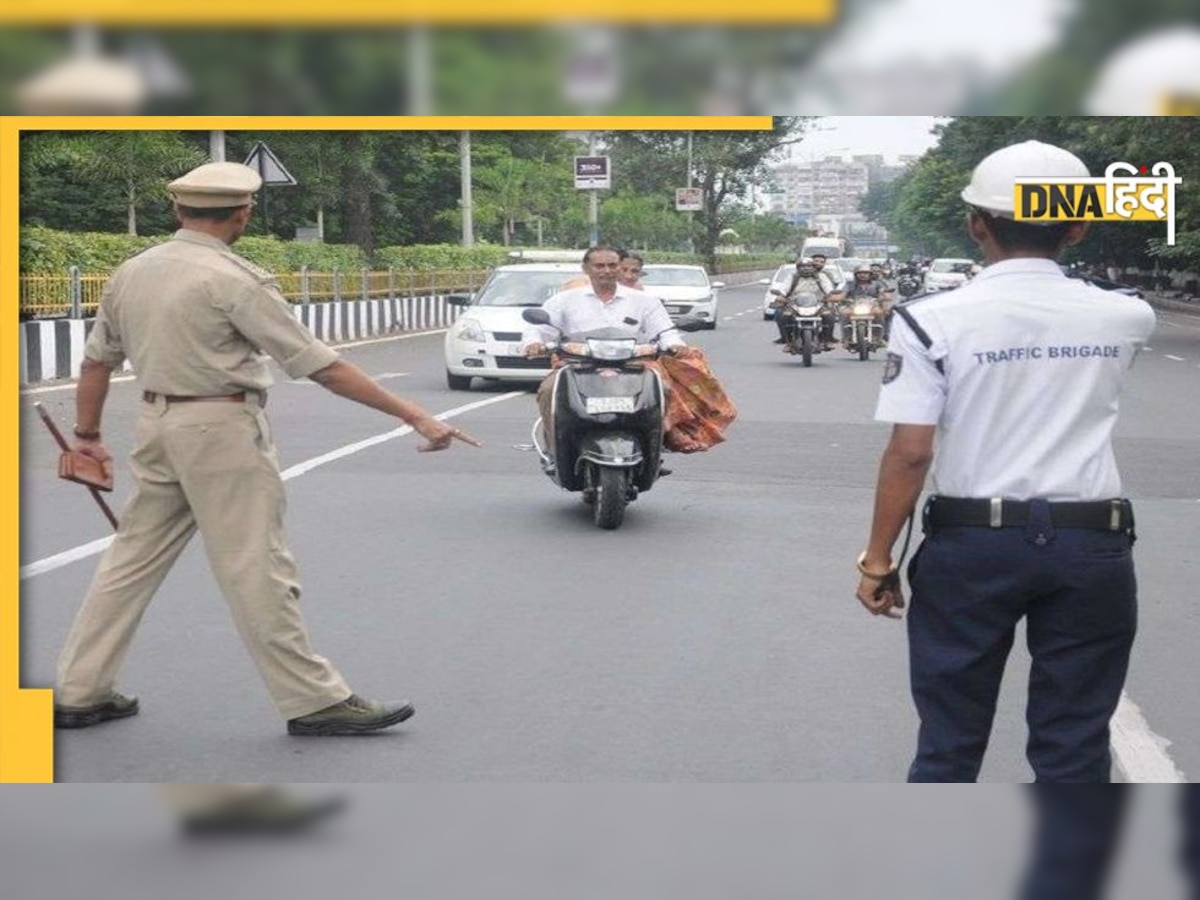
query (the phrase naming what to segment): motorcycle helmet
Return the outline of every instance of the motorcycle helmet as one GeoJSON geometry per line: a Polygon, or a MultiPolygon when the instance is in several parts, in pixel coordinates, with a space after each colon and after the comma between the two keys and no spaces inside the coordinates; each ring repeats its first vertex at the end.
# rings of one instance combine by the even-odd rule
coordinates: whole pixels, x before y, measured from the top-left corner
{"type": "Polygon", "coordinates": [[[1015,178],[1025,176],[1043,177],[1049,180],[1090,176],[1087,167],[1078,157],[1063,148],[1031,140],[1005,147],[990,154],[975,167],[969,184],[961,193],[962,199],[972,206],[1004,218],[1013,218],[1015,210],[1015,178]]]}
{"type": "Polygon", "coordinates": [[[800,274],[809,275],[815,274],[816,268],[814,261],[811,257],[802,257],[796,261],[796,269],[800,274]]]}

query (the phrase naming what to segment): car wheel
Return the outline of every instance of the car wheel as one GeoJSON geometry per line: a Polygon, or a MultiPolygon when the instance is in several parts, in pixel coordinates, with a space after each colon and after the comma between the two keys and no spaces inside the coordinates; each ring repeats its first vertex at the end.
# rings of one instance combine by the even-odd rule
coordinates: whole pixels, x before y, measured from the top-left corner
{"type": "Polygon", "coordinates": [[[472,380],[472,376],[460,376],[447,371],[446,378],[449,389],[454,390],[465,391],[470,389],[472,380]]]}
{"type": "Polygon", "coordinates": [[[705,330],[713,331],[717,328],[717,323],[716,319],[715,319],[705,325],[705,330]]]}

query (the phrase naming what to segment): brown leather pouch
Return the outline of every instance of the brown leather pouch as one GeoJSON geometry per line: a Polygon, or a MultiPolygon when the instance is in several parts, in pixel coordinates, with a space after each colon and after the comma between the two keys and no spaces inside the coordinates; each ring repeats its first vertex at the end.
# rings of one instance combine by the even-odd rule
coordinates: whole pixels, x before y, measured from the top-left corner
{"type": "Polygon", "coordinates": [[[113,476],[111,462],[103,463],[77,452],[68,450],[61,454],[59,462],[59,477],[68,480],[104,491],[113,491],[113,476]]]}

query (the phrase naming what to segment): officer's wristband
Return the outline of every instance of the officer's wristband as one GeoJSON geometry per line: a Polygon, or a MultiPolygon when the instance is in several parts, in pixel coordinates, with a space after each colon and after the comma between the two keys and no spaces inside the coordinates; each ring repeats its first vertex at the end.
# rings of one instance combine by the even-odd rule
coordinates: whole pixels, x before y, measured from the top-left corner
{"type": "Polygon", "coordinates": [[[869,571],[865,566],[865,560],[867,553],[864,549],[858,558],[856,565],[860,574],[871,579],[881,581],[894,575],[897,571],[897,567],[892,564],[886,573],[877,573],[869,571]]]}
{"type": "Polygon", "coordinates": [[[100,440],[102,433],[98,430],[81,430],[77,424],[73,429],[74,436],[79,440],[96,441],[100,440]]]}

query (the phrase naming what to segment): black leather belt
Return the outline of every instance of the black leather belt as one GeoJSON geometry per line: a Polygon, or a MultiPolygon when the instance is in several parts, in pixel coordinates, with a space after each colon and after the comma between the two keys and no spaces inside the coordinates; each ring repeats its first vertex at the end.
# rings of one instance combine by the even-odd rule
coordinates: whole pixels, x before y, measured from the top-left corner
{"type": "Polygon", "coordinates": [[[159,398],[168,403],[207,401],[244,402],[247,395],[245,391],[224,395],[189,396],[171,395],[165,395],[150,391],[143,391],[142,400],[148,403],[155,403],[159,398]]]}
{"type": "MultiPolygon", "coordinates": [[[[924,518],[927,525],[935,527],[984,527],[989,528],[1024,527],[1028,525],[1033,504],[1027,501],[1014,501],[997,498],[957,498],[938,495],[930,498],[925,507],[924,518]]],[[[1073,528],[1118,532],[1133,530],[1134,518],[1131,502],[1125,498],[1108,500],[1075,502],[1048,502],[1051,523],[1056,527],[1073,528]]]]}

